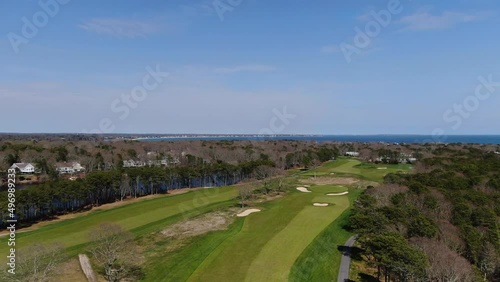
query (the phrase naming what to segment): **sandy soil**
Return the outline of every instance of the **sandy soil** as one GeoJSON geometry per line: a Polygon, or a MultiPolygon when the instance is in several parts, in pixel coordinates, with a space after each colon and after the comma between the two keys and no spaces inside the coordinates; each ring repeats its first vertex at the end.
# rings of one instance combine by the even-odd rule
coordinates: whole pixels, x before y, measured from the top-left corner
{"type": "Polygon", "coordinates": [[[307,189],[308,188],[302,187],[297,187],[296,189],[299,191],[309,193],[307,192],[312,192],[307,189]]]}
{"type": "Polygon", "coordinates": [[[213,231],[218,230],[222,230],[226,229],[229,224],[235,219],[231,218],[235,211],[229,211],[225,212],[215,212],[209,213],[193,219],[177,223],[162,231],[162,234],[168,237],[191,237],[207,233],[213,231]]]}
{"type": "MultiPolygon", "coordinates": [[[[95,207],[89,210],[81,212],[67,214],[59,216],[57,218],[36,223],[28,227],[16,230],[16,233],[20,233],[33,231],[39,229],[40,227],[61,221],[78,217],[86,215],[93,211],[113,209],[114,208],[125,205],[150,199],[172,195],[184,194],[190,191],[198,190],[204,188],[186,188],[182,189],[178,189],[169,191],[169,194],[160,194],[150,195],[138,198],[129,198],[122,201],[118,201],[113,203],[105,204],[98,207],[95,207]]],[[[6,231],[0,231],[0,237],[6,236],[10,233],[6,231]]]]}
{"type": "Polygon", "coordinates": [[[82,270],[86,277],[89,282],[96,282],[97,280],[94,272],[91,265],[89,258],[84,254],[79,254],[79,260],[82,270]]]}
{"type": "Polygon", "coordinates": [[[335,193],[330,193],[326,195],[328,196],[339,196],[346,195],[350,192],[345,191],[347,192],[335,193]]]}
{"type": "MultiPolygon", "coordinates": [[[[80,264],[77,257],[72,257],[58,265],[54,271],[54,275],[50,279],[51,282],[88,282],[87,278],[86,278],[81,269],[80,264]]],[[[106,280],[96,278],[98,282],[106,280]]]]}
{"type": "Polygon", "coordinates": [[[315,203],[312,205],[319,207],[325,207],[330,205],[327,203],[315,203]]]}
{"type": "Polygon", "coordinates": [[[251,214],[252,213],[259,212],[262,210],[256,209],[248,209],[244,211],[238,214],[237,213],[237,217],[245,217],[251,214]]]}
{"type": "Polygon", "coordinates": [[[334,184],[341,185],[350,185],[359,182],[359,180],[354,178],[346,177],[318,177],[316,178],[305,179],[301,179],[299,180],[303,183],[310,183],[318,185],[334,184]]]}

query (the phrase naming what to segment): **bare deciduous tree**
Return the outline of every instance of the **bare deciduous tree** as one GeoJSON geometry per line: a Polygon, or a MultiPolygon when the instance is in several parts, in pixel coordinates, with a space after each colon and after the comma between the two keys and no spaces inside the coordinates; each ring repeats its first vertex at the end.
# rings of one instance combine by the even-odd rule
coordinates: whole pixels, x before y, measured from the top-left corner
{"type": "Polygon", "coordinates": [[[119,225],[112,223],[103,223],[91,231],[90,235],[91,245],[90,251],[98,263],[103,267],[105,278],[110,282],[114,282],[119,281],[128,276],[128,275],[135,265],[137,264],[132,262],[137,261],[138,254],[133,240],[133,235],[119,225]]]}
{"type": "Polygon", "coordinates": [[[474,276],[472,266],[466,259],[447,247],[444,243],[433,239],[425,238],[413,238],[411,242],[425,252],[429,260],[429,265],[426,271],[430,281],[470,282],[474,281],[474,276]]]}
{"type": "Polygon", "coordinates": [[[126,196],[126,195],[131,193],[130,180],[130,179],[127,174],[124,174],[122,177],[121,182],[119,187],[120,191],[120,198],[123,202],[123,200],[126,196]]]}
{"type": "Polygon", "coordinates": [[[238,188],[238,192],[240,200],[241,207],[243,208],[245,205],[246,201],[250,199],[252,196],[254,191],[254,187],[253,185],[249,183],[244,183],[246,184],[239,185],[238,188]]]}
{"type": "Polygon", "coordinates": [[[16,272],[14,275],[6,273],[5,275],[10,275],[6,277],[0,277],[0,280],[6,281],[41,282],[50,281],[51,278],[58,264],[64,260],[64,247],[60,244],[53,244],[49,245],[41,244],[35,244],[20,250],[17,257],[16,268],[16,272]],[[3,280],[5,278],[8,280],[3,280]]]}
{"type": "Polygon", "coordinates": [[[276,172],[276,169],[273,167],[265,165],[261,165],[256,168],[254,174],[255,172],[255,178],[258,180],[262,181],[262,183],[266,192],[266,194],[269,194],[270,190],[271,190],[270,181],[276,172]]]}

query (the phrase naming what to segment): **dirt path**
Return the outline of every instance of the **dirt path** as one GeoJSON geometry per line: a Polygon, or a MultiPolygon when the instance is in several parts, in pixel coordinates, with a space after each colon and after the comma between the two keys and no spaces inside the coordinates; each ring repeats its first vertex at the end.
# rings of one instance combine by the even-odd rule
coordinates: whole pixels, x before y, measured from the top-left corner
{"type": "Polygon", "coordinates": [[[97,282],[97,280],[94,272],[91,265],[88,257],[84,254],[79,254],[79,259],[81,268],[86,277],[89,282],[97,282]]]}

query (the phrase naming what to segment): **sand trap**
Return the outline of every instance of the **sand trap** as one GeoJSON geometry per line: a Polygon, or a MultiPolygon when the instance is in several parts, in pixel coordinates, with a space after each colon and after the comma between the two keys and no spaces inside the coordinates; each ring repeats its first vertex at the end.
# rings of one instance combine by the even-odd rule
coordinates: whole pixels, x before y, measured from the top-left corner
{"type": "Polygon", "coordinates": [[[258,209],[249,209],[247,210],[246,210],[241,213],[237,214],[237,217],[245,217],[252,213],[258,212],[262,211],[258,209]]]}
{"type": "Polygon", "coordinates": [[[325,207],[330,205],[327,203],[315,203],[312,205],[319,207],[325,207]]]}
{"type": "Polygon", "coordinates": [[[387,167],[380,167],[376,169],[383,170],[387,170],[387,167]]]}
{"type": "Polygon", "coordinates": [[[303,192],[311,192],[311,191],[304,187],[297,187],[297,190],[303,192]]]}
{"type": "Polygon", "coordinates": [[[310,188],[310,185],[304,185],[304,187],[309,188],[310,188]]]}
{"type": "Polygon", "coordinates": [[[347,190],[346,192],[336,193],[330,193],[326,195],[328,196],[340,196],[345,195],[349,193],[347,190]]]}

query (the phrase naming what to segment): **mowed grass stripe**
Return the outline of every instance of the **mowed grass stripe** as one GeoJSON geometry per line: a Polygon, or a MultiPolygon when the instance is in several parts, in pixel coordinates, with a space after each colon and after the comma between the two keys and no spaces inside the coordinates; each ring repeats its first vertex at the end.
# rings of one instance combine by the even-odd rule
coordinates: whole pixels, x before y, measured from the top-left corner
{"type": "Polygon", "coordinates": [[[342,158],[336,159],[338,160],[328,162],[314,170],[301,174],[303,176],[332,176],[332,172],[337,176],[351,176],[365,180],[381,182],[386,174],[400,172],[400,171],[405,172],[410,170],[411,165],[405,164],[400,164],[396,165],[392,164],[370,164],[363,166],[361,161],[356,159],[342,158]]]}
{"type": "Polygon", "coordinates": [[[251,263],[259,254],[262,248],[274,237],[289,224],[298,213],[303,209],[305,205],[310,204],[314,196],[309,193],[293,192],[283,198],[261,205],[262,212],[256,213],[246,217],[243,227],[239,233],[228,239],[209,255],[193,274],[188,281],[244,281],[251,263]]]}
{"type": "MultiPolygon", "coordinates": [[[[348,222],[349,215],[351,214],[351,209],[346,209],[341,215],[316,237],[312,243],[306,248],[295,262],[288,277],[290,282],[316,281],[321,282],[334,281],[337,277],[341,259],[341,251],[338,250],[338,246],[342,246],[352,234],[343,228],[348,222]]],[[[348,197],[351,205],[356,198],[364,191],[360,189],[350,189],[350,193],[348,197]]]]}
{"type": "Polygon", "coordinates": [[[206,258],[226,240],[240,231],[244,222],[244,218],[238,218],[234,223],[229,226],[228,230],[211,232],[211,233],[193,238],[183,247],[174,251],[166,252],[160,255],[150,258],[149,263],[144,281],[160,282],[161,281],[186,281],[206,258]]]}
{"type": "Polygon", "coordinates": [[[346,196],[333,197],[323,196],[315,196],[313,202],[330,203],[335,204],[327,207],[316,207],[312,206],[312,202],[305,206],[301,212],[280,232],[271,240],[267,243],[252,263],[247,273],[245,281],[251,282],[256,281],[286,281],[293,264],[303,251],[314,239],[323,230],[348,208],[349,202],[346,196]]]}
{"type": "MultiPolygon", "coordinates": [[[[113,209],[93,212],[87,215],[59,222],[45,226],[33,231],[24,233],[18,233],[16,239],[18,248],[35,243],[42,243],[59,242],[68,248],[86,243],[88,239],[88,233],[90,229],[103,222],[113,222],[121,225],[125,228],[129,230],[150,224],[155,222],[178,214],[187,213],[198,208],[220,202],[224,202],[236,197],[237,191],[232,187],[226,187],[222,188],[192,191],[188,193],[172,196],[167,196],[126,205],[113,209]]],[[[0,252],[7,252],[6,236],[0,239],[0,252]]]]}

